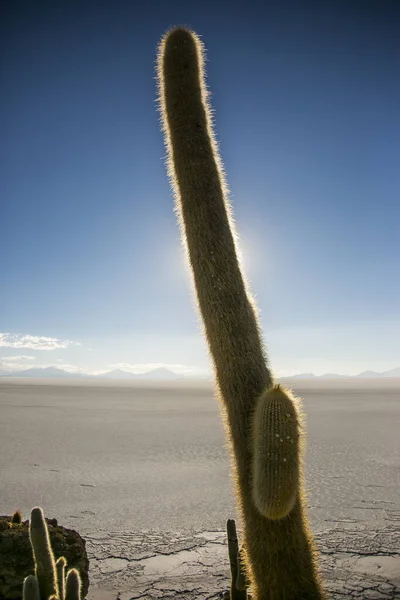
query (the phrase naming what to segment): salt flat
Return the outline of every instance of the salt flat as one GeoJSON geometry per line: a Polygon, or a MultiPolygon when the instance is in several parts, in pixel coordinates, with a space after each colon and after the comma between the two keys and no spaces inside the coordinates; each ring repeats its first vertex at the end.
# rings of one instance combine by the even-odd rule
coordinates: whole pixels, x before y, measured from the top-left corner
{"type": "MultiPolygon", "coordinates": [[[[200,531],[222,529],[227,518],[236,516],[229,469],[229,462],[218,405],[209,382],[79,381],[0,379],[0,434],[1,470],[0,514],[9,514],[18,507],[27,518],[32,506],[41,505],[48,516],[57,517],[63,525],[76,528],[83,534],[98,530],[161,531],[200,531]]],[[[314,531],[321,532],[338,524],[356,524],[379,527],[393,514],[400,514],[400,380],[353,380],[342,381],[298,381],[289,383],[304,399],[308,428],[306,475],[310,513],[314,531]]]]}

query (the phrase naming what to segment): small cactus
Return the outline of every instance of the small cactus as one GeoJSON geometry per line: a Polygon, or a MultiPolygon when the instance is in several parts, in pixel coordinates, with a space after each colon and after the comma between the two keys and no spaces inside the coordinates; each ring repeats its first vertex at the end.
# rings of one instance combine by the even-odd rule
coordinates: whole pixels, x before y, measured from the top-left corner
{"type": "Polygon", "coordinates": [[[56,567],[57,579],[59,594],[59,600],[65,600],[65,571],[67,562],[64,557],[60,557],[56,562],[56,567]]]}
{"type": "Polygon", "coordinates": [[[18,525],[22,523],[22,515],[20,511],[18,510],[16,510],[13,515],[11,521],[12,524],[14,525],[18,525]]]}
{"type": "Polygon", "coordinates": [[[41,600],[38,580],[36,576],[32,575],[28,575],[24,580],[23,587],[23,600],[41,600]]]}
{"type": "Polygon", "coordinates": [[[230,600],[246,600],[246,588],[244,582],[243,566],[239,549],[235,520],[232,519],[228,519],[227,524],[227,530],[228,548],[231,572],[230,600]]]}
{"type": "Polygon", "coordinates": [[[80,600],[81,581],[79,573],[76,569],[72,569],[68,571],[66,582],[66,597],[65,595],[66,600],[80,600]]]}

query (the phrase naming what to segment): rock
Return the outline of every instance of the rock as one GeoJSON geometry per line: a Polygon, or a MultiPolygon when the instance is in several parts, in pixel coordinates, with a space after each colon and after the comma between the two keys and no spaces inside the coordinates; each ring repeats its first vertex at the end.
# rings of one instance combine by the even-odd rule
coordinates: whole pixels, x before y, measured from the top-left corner
{"type": "MultiPolygon", "coordinates": [[[[10,525],[11,516],[0,516],[0,600],[21,600],[23,581],[26,576],[34,573],[34,565],[32,551],[29,538],[29,520],[25,521],[20,524],[10,525]]],[[[67,561],[67,569],[72,568],[78,569],[82,582],[82,598],[86,597],[89,587],[89,562],[86,550],[86,541],[75,531],[58,525],[56,519],[46,519],[55,560],[64,555],[67,561]]]]}

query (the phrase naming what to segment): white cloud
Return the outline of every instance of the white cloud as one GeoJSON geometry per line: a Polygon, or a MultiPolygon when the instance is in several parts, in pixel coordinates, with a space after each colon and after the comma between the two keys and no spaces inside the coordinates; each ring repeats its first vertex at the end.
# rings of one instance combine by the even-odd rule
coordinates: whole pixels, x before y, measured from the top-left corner
{"type": "Polygon", "coordinates": [[[156,363],[140,363],[134,364],[121,362],[109,365],[109,367],[113,369],[117,369],[138,374],[145,373],[152,370],[156,369],[163,368],[170,370],[176,373],[187,375],[194,375],[207,374],[208,371],[194,367],[189,366],[180,364],[156,363]]]}
{"type": "Polygon", "coordinates": [[[35,358],[34,356],[22,355],[16,355],[14,356],[10,356],[0,357],[0,360],[4,362],[13,362],[21,360],[35,360],[35,358]]]}
{"type": "Polygon", "coordinates": [[[19,348],[27,348],[35,350],[48,350],[62,349],[74,345],[81,345],[77,342],[74,342],[70,340],[63,340],[56,338],[41,336],[34,336],[27,334],[22,334],[0,333],[0,347],[19,348]]]}

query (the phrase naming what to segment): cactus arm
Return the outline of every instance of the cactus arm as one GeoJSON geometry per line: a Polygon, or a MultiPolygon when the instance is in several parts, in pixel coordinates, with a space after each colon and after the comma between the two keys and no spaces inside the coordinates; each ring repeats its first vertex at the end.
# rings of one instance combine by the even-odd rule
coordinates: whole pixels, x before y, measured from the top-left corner
{"type": "Polygon", "coordinates": [[[23,600],[41,600],[40,595],[39,584],[37,578],[33,575],[29,575],[24,579],[23,588],[23,600]]]}
{"type": "Polygon", "coordinates": [[[42,509],[38,507],[32,509],[31,513],[30,528],[29,534],[33,552],[35,565],[35,572],[39,585],[41,598],[45,600],[54,595],[58,596],[57,580],[54,557],[51,546],[49,536],[47,525],[45,521],[42,509]]]}
{"type": "Polygon", "coordinates": [[[253,425],[252,429],[254,454],[252,463],[253,469],[253,500],[260,513],[270,519],[280,519],[286,517],[294,507],[299,486],[301,449],[300,444],[301,425],[297,399],[288,391],[278,385],[263,394],[258,401],[253,418],[253,425]]]}
{"type": "Polygon", "coordinates": [[[253,464],[252,416],[262,393],[273,386],[272,377],[267,365],[254,306],[241,271],[236,248],[236,238],[222,165],[212,127],[211,114],[205,84],[203,45],[193,32],[178,27],[167,33],[160,44],[158,56],[158,80],[162,122],[168,157],[168,169],[173,189],[184,242],[186,246],[207,340],[214,364],[218,390],[226,420],[225,425],[232,450],[239,508],[243,521],[246,549],[246,572],[249,576],[254,600],[319,600],[323,595],[317,571],[316,556],[304,509],[305,499],[300,479],[293,508],[285,518],[271,520],[262,515],[254,503],[252,478],[253,464]]]}

